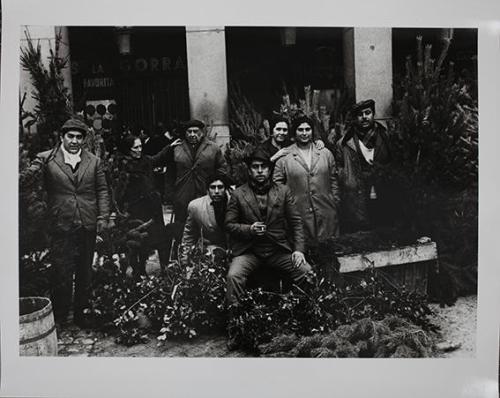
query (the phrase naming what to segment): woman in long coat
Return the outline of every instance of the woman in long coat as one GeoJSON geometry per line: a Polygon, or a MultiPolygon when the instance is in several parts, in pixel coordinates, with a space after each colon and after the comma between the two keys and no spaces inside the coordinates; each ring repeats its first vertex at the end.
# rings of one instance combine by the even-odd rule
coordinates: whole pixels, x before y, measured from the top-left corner
{"type": "Polygon", "coordinates": [[[274,182],[286,184],[295,195],[297,206],[302,217],[308,245],[338,235],[339,227],[337,210],[340,199],[337,181],[337,171],[332,153],[327,149],[317,149],[313,142],[313,123],[308,117],[300,117],[294,121],[292,131],[295,137],[296,143],[289,147],[289,153],[276,161],[273,177],[274,182]]]}

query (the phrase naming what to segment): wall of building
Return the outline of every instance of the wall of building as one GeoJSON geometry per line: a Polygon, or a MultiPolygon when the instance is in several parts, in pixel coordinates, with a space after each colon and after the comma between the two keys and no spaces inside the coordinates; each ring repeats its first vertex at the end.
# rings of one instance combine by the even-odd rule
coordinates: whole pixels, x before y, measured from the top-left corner
{"type": "Polygon", "coordinates": [[[203,120],[206,124],[211,126],[211,134],[216,135],[216,141],[222,145],[229,142],[228,90],[227,81],[225,34],[224,27],[212,27],[187,27],[186,32],[186,44],[188,67],[188,76],[190,111],[192,118],[203,120]]]}
{"type": "MultiPolygon", "coordinates": [[[[21,26],[21,41],[20,45],[21,49],[26,48],[30,40],[35,47],[39,45],[41,50],[41,62],[48,70],[49,66],[49,59],[51,51],[55,51],[56,41],[56,37],[60,37],[59,56],[67,61],[66,67],[63,70],[64,83],[71,95],[72,91],[71,70],[71,64],[70,51],[68,43],[68,31],[66,27],[50,26],[21,26]]],[[[34,88],[32,79],[28,71],[24,70],[20,64],[20,85],[19,89],[20,97],[24,99],[23,110],[27,112],[33,112],[37,104],[36,100],[33,98],[34,88]]],[[[36,124],[30,127],[32,131],[36,131],[36,124]]]]}
{"type": "Polygon", "coordinates": [[[390,117],[393,97],[393,90],[392,83],[393,79],[392,64],[392,32],[391,28],[347,28],[344,34],[344,53],[346,54],[345,71],[346,83],[354,95],[356,102],[371,98],[375,100],[376,106],[376,118],[385,118],[390,117]]]}

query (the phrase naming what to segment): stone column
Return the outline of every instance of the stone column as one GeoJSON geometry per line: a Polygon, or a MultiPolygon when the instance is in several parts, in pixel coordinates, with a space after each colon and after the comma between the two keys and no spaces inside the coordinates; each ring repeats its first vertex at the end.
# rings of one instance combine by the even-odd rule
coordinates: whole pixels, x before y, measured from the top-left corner
{"type": "Polygon", "coordinates": [[[225,33],[224,27],[186,27],[186,40],[188,71],[188,80],[191,117],[202,120],[208,125],[213,124],[212,134],[217,133],[217,143],[223,145],[229,141],[228,102],[228,92],[226,62],[225,33]]]}
{"type": "MultiPolygon", "coordinates": [[[[60,35],[61,39],[59,51],[59,56],[67,61],[66,66],[62,71],[65,86],[67,87],[72,100],[73,101],[72,79],[71,68],[70,50],[69,39],[69,34],[68,27],[63,26],[55,27],[56,36],[60,35]]],[[[71,107],[73,107],[73,103],[71,103],[71,107]]]]}
{"type": "MultiPolygon", "coordinates": [[[[72,93],[71,72],[71,67],[69,57],[69,50],[68,29],[65,27],[43,26],[23,26],[21,29],[21,48],[26,48],[28,44],[28,37],[30,38],[34,46],[40,45],[42,62],[45,68],[49,68],[50,49],[55,50],[55,43],[57,35],[61,35],[61,40],[59,52],[59,57],[67,57],[67,65],[62,72],[65,86],[68,88],[70,94],[72,93]]],[[[34,89],[31,77],[28,71],[25,71],[20,65],[20,97],[22,98],[26,94],[23,108],[25,111],[32,112],[37,104],[32,97],[34,89]]],[[[33,132],[36,128],[35,124],[31,128],[33,132]]]]}
{"type": "Polygon", "coordinates": [[[370,98],[374,99],[376,103],[376,118],[383,118],[390,117],[393,94],[392,51],[392,28],[345,28],[343,37],[344,47],[344,69],[346,85],[355,98],[356,102],[370,98]]]}

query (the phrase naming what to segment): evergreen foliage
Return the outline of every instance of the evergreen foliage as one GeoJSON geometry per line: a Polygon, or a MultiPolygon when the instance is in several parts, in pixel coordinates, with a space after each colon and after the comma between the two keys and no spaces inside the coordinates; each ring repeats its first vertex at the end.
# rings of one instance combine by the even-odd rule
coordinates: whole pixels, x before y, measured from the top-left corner
{"type": "Polygon", "coordinates": [[[21,295],[38,295],[49,296],[50,253],[47,253],[48,242],[47,221],[47,197],[44,185],[44,167],[35,170],[29,168],[33,156],[40,151],[53,148],[57,142],[57,131],[70,114],[71,104],[68,88],[64,86],[62,71],[67,66],[67,61],[59,56],[61,37],[57,36],[55,42],[55,48],[50,50],[48,68],[44,65],[40,44],[35,45],[27,33],[27,46],[21,49],[20,63],[24,70],[28,71],[32,80],[34,89],[33,96],[37,104],[33,112],[24,112],[23,106],[26,94],[20,99],[20,113],[19,200],[19,219],[20,291],[21,295]],[[36,134],[30,133],[31,127],[36,123],[36,134]]]}
{"type": "Polygon", "coordinates": [[[168,268],[166,275],[153,275],[137,279],[131,278],[120,264],[121,256],[104,257],[94,276],[92,299],[87,313],[96,325],[116,334],[119,343],[130,345],[142,342],[153,335],[160,341],[178,338],[194,338],[201,334],[209,334],[227,329],[230,335],[237,339],[243,348],[253,353],[258,353],[258,346],[282,334],[304,336],[327,333],[342,325],[367,317],[377,321],[389,315],[399,316],[427,330],[436,328],[427,320],[431,312],[424,297],[387,284],[382,273],[373,270],[363,278],[356,278],[335,283],[325,278],[310,276],[307,287],[293,286],[288,290],[270,292],[259,288],[247,291],[238,304],[227,309],[225,305],[225,281],[227,262],[226,257],[215,257],[198,249],[189,254],[189,265],[186,269],[173,262],[168,268]]]}
{"type": "Polygon", "coordinates": [[[398,317],[388,316],[381,320],[374,320],[370,318],[364,318],[347,325],[343,325],[326,334],[316,334],[309,336],[301,337],[295,334],[283,334],[275,337],[268,343],[259,345],[261,355],[267,357],[279,357],[350,358],[354,357],[369,358],[418,358],[431,356],[434,348],[435,335],[431,332],[426,331],[398,317]]]}
{"type": "Polygon", "coordinates": [[[417,37],[416,61],[409,55],[406,62],[404,77],[395,83],[395,117],[390,136],[393,158],[389,165],[378,170],[380,177],[397,187],[397,205],[394,209],[401,229],[432,237],[438,244],[440,266],[431,278],[431,295],[440,299],[442,303],[452,303],[458,295],[475,293],[477,288],[478,194],[478,127],[477,82],[455,74],[453,62],[446,62],[451,39],[445,41],[437,61],[431,58],[431,45],[423,46],[421,37],[417,37]]]}
{"type": "Polygon", "coordinates": [[[54,49],[50,48],[50,54],[47,68],[42,58],[41,44],[37,42],[36,46],[28,33],[26,33],[27,43],[26,47],[21,48],[20,62],[23,69],[29,72],[34,89],[32,96],[36,103],[33,112],[23,112],[22,119],[29,119],[23,126],[28,129],[34,124],[36,124],[37,137],[37,148],[34,149],[34,153],[51,148],[57,141],[57,131],[61,126],[69,117],[71,113],[71,99],[68,87],[64,85],[63,69],[67,67],[67,59],[60,57],[61,34],[56,36],[54,49]]]}
{"type": "Polygon", "coordinates": [[[421,37],[417,37],[417,58],[414,62],[411,56],[407,56],[405,75],[395,86],[395,98],[396,132],[393,136],[394,156],[399,169],[404,170],[410,178],[417,177],[430,185],[459,190],[477,187],[478,167],[478,110],[475,86],[477,83],[455,75],[453,62],[449,62],[446,69],[444,65],[451,39],[447,39],[436,63],[431,57],[431,45],[423,46],[421,37]]]}

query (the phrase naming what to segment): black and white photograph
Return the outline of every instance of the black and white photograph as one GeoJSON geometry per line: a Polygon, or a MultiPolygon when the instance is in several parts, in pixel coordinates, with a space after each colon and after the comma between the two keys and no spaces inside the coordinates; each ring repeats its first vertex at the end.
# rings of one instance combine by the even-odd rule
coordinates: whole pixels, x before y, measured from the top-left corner
{"type": "MultiPolygon", "coordinates": [[[[2,323],[2,369],[7,382],[22,369],[87,370],[90,378],[117,364],[103,387],[123,379],[120,391],[143,365],[157,397],[168,381],[155,379],[163,367],[178,394],[189,373],[213,387],[216,381],[240,371],[230,385],[243,386],[269,369],[282,384],[287,377],[296,379],[275,396],[284,396],[303,380],[322,376],[321,392],[342,366],[352,382],[358,370],[381,395],[393,369],[415,384],[434,367],[452,378],[454,365],[464,371],[495,356],[498,376],[498,294],[495,290],[494,258],[481,254],[493,242],[494,228],[489,226],[499,216],[484,204],[485,192],[494,192],[480,153],[493,150],[495,141],[478,135],[494,133],[494,104],[483,95],[500,51],[499,41],[494,56],[481,49],[486,25],[444,19],[439,23],[416,19],[411,25],[396,17],[371,24],[352,18],[297,23],[297,18],[264,18],[265,22],[224,18],[171,18],[159,23],[157,19],[88,17],[83,24],[70,19],[25,17],[16,9],[16,20],[2,34],[2,47],[9,43],[9,61],[2,50],[2,101],[9,101],[10,178],[16,190],[8,212],[16,224],[14,245],[10,248],[6,296],[10,313],[2,323]],[[5,64],[18,73],[5,90],[5,64]],[[495,60],[485,74],[488,55],[495,60]]],[[[46,388],[39,396],[82,396],[98,387],[74,391],[76,371],[59,385],[46,388]]],[[[494,380],[478,372],[474,386],[464,387],[464,397],[491,396],[494,380]]],[[[348,392],[337,386],[335,392],[354,397],[360,386],[348,392]]],[[[263,396],[263,385],[244,392],[263,396]]],[[[18,394],[34,390],[8,384],[18,394]]],[[[126,397],[141,390],[139,384],[127,390],[126,397]]],[[[396,396],[396,386],[386,386],[389,396],[396,396]]],[[[192,396],[192,385],[178,396],[192,396]]]]}
{"type": "Polygon", "coordinates": [[[223,356],[370,358],[473,357],[475,348],[478,230],[478,153],[477,30],[456,28],[246,27],[25,26],[21,40],[20,123],[20,355],[105,356],[223,356]]]}

